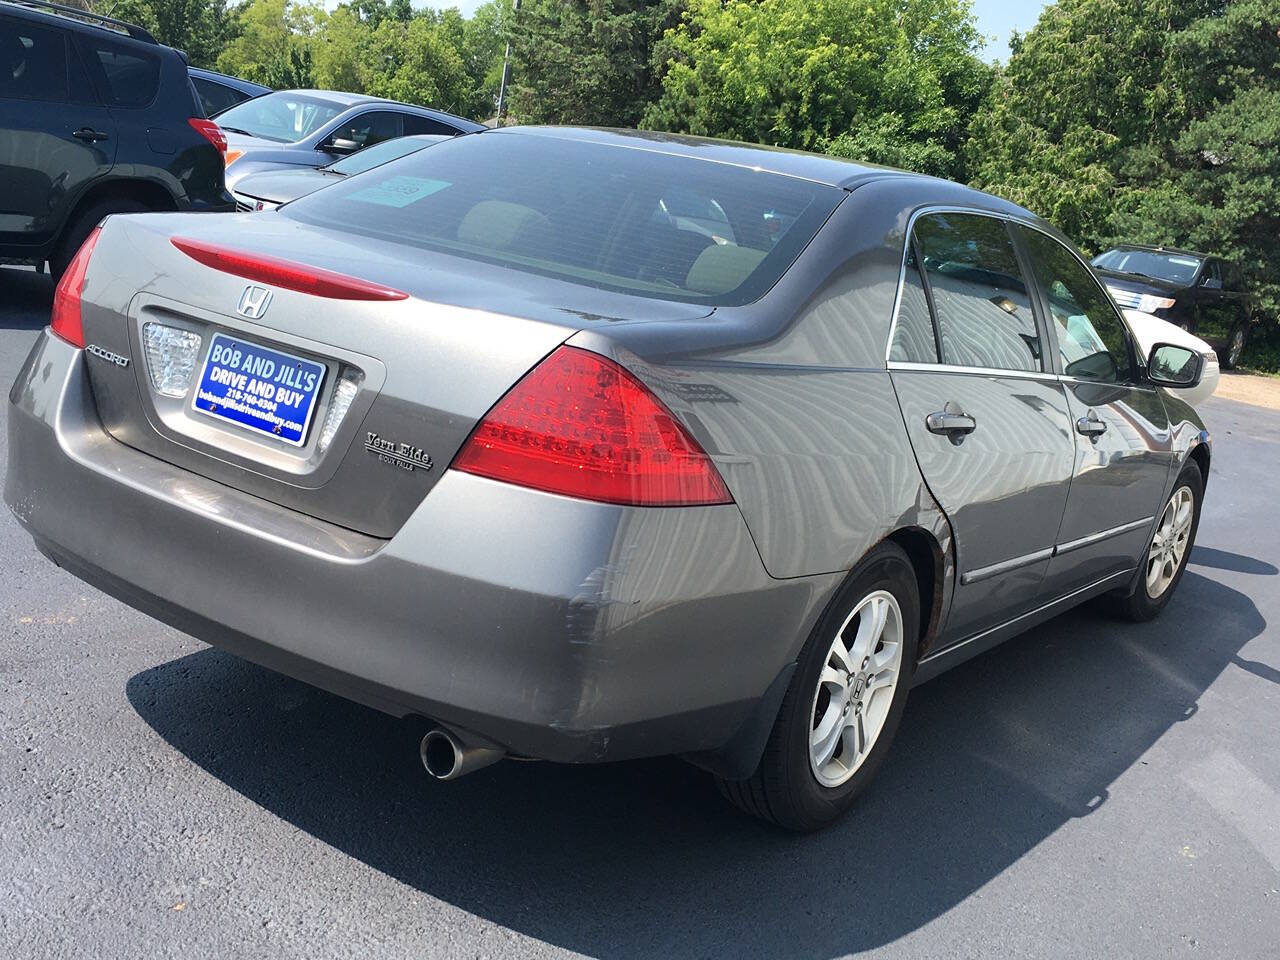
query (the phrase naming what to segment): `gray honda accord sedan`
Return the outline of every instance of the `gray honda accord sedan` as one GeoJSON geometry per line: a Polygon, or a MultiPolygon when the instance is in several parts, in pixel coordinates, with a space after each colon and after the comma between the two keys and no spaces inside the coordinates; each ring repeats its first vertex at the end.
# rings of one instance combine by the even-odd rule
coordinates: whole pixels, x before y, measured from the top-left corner
{"type": "Polygon", "coordinates": [[[1202,420],[1171,389],[1198,381],[1199,357],[1162,343],[1144,357],[1090,266],[1058,232],[1018,206],[952,183],[826,157],[668,135],[574,129],[508,128],[443,142],[270,212],[219,217],[167,214],[110,217],[90,236],[59,284],[51,317],[10,393],[7,503],[47,557],[92,584],[196,637],[339,694],[426,724],[419,752],[432,777],[451,780],[509,754],[577,764],[676,753],[712,772],[730,801],[793,830],[821,827],[845,811],[884,761],[912,686],[1080,602],[1096,599],[1135,621],[1155,617],[1172,598],[1192,548],[1211,456],[1202,420]]]}

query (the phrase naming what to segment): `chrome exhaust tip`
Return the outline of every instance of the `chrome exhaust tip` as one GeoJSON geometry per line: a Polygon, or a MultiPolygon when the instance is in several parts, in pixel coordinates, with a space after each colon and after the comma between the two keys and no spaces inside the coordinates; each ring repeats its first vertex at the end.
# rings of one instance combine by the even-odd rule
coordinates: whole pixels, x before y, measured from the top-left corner
{"type": "Polygon", "coordinates": [[[499,748],[475,741],[443,726],[436,726],[427,732],[420,743],[420,756],[424,767],[430,776],[437,780],[446,781],[452,780],[501,760],[506,753],[499,748]]]}

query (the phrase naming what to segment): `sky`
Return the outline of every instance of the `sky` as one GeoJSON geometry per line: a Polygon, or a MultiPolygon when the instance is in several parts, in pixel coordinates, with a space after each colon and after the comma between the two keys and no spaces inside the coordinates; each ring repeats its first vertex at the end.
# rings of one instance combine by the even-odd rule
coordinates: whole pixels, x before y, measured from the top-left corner
{"type": "MultiPolygon", "coordinates": [[[[984,58],[991,62],[1008,59],[1008,41],[1014,30],[1025,33],[1035,24],[1046,3],[1041,0],[972,0],[981,33],[988,37],[988,43],[983,52],[984,58]]],[[[458,6],[464,14],[470,15],[484,0],[416,0],[415,5],[426,5],[442,7],[458,6]]]]}

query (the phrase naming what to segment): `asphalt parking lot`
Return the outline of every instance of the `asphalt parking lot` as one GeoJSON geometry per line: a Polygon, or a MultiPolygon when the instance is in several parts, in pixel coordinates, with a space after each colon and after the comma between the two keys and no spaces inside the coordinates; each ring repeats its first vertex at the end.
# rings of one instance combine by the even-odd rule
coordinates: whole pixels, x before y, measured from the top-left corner
{"type": "MultiPolygon", "coordinates": [[[[816,837],[784,836],[733,811],[700,772],[673,759],[579,769],[508,761],[452,784],[432,783],[418,766],[414,742],[398,722],[214,650],[126,608],[45,562],[6,510],[0,523],[0,956],[16,958],[127,957],[798,957],[1156,957],[1277,958],[1280,948],[1280,412],[1214,398],[1203,409],[1216,445],[1198,544],[1176,598],[1157,623],[1121,625],[1087,608],[1067,615],[914,691],[894,753],[854,816],[816,837]]],[[[6,390],[47,315],[53,290],[47,276],[0,267],[0,381],[6,390]]],[[[0,428],[0,472],[8,455],[0,428]]]]}

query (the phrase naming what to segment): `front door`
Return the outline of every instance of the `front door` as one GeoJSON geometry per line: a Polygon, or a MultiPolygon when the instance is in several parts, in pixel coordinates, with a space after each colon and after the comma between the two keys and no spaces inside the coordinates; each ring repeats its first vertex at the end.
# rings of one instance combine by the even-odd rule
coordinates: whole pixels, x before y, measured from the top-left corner
{"type": "Polygon", "coordinates": [[[1044,312],[1052,318],[1057,364],[1063,375],[1071,421],[1076,434],[1076,454],[1070,493],[1043,588],[1043,599],[1051,599],[1135,569],[1146,548],[1161,504],[1172,463],[1170,423],[1159,390],[1143,383],[1126,326],[1093,274],[1071,250],[1046,234],[1020,226],[1019,231],[1041,295],[1044,312]]]}
{"type": "Polygon", "coordinates": [[[111,171],[117,143],[115,125],[107,109],[95,101],[82,65],[63,30],[0,15],[0,241],[18,256],[20,247],[45,244],[53,238],[68,212],[68,204],[79,196],[85,185],[111,171]]]}
{"type": "Polygon", "coordinates": [[[1064,388],[1046,365],[1043,333],[1005,221],[988,215],[941,213],[921,216],[914,229],[889,365],[910,439],[927,486],[950,520],[955,540],[957,579],[950,614],[939,641],[941,646],[958,641],[1025,613],[1036,604],[1066,503],[1075,446],[1064,388]]]}

